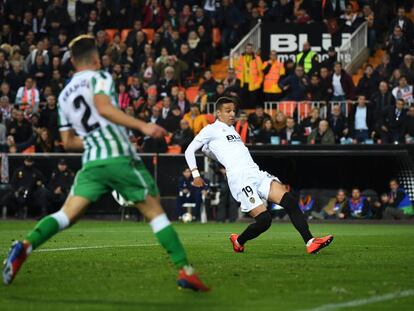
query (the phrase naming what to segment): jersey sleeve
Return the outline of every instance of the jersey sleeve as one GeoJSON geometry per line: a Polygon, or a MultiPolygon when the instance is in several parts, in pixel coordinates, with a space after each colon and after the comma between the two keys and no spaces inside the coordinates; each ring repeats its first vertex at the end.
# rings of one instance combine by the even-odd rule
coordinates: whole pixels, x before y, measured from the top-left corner
{"type": "Polygon", "coordinates": [[[72,128],[72,124],[71,124],[69,119],[66,115],[64,111],[61,106],[61,103],[58,103],[58,126],[60,131],[64,131],[68,130],[72,128]]]}
{"type": "Polygon", "coordinates": [[[113,80],[110,74],[101,71],[97,73],[92,77],[92,87],[93,95],[101,94],[103,95],[112,96],[115,90],[113,80]]]}

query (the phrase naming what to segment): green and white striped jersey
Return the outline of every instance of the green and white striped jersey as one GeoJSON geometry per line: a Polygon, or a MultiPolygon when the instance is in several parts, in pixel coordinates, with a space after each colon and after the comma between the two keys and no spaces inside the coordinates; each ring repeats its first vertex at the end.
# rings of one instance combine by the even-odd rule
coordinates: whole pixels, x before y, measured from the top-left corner
{"type": "Polygon", "coordinates": [[[112,77],[108,72],[98,71],[84,70],[86,71],[76,72],[72,79],[62,91],[58,100],[59,123],[60,131],[65,131],[72,128],[83,140],[84,147],[83,160],[83,164],[90,163],[102,160],[110,160],[115,158],[128,156],[139,159],[130,142],[125,128],[117,125],[102,117],[98,112],[94,103],[94,95],[99,94],[104,94],[109,96],[113,105],[118,107],[118,102],[112,77]]]}

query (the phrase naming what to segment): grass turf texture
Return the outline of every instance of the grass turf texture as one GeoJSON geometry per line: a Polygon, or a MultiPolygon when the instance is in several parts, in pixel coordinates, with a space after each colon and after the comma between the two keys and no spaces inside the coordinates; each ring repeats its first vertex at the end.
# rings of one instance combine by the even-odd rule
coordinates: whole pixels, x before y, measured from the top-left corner
{"type": "MultiPolygon", "coordinates": [[[[142,223],[82,221],[72,228],[57,235],[39,249],[48,249],[99,246],[114,246],[106,248],[42,252],[34,252],[30,257],[11,286],[0,286],[0,310],[220,310],[304,310],[331,303],[340,303],[414,288],[414,228],[408,225],[354,225],[336,224],[312,225],[312,231],[319,235],[330,233],[336,235],[333,244],[318,255],[307,255],[301,240],[290,224],[274,224],[270,230],[256,240],[249,242],[243,254],[234,254],[228,239],[229,233],[242,231],[246,224],[223,225],[219,224],[179,224],[175,225],[186,247],[191,261],[200,272],[202,277],[214,290],[209,293],[197,293],[177,290],[175,285],[176,271],[168,261],[167,256],[155,240],[148,225],[142,223]]],[[[12,239],[24,237],[35,222],[1,221],[0,226],[0,248],[1,258],[5,256],[12,239]]],[[[414,295],[353,308],[345,310],[412,310],[414,305],[414,295]]]]}

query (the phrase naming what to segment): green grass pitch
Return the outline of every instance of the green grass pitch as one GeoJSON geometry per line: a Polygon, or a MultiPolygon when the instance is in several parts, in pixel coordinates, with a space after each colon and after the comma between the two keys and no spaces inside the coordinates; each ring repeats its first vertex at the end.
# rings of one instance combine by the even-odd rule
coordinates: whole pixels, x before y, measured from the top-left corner
{"type": "MultiPolygon", "coordinates": [[[[389,225],[333,224],[311,225],[314,234],[335,234],[335,239],[332,245],[317,255],[306,255],[302,241],[291,225],[275,223],[270,230],[254,241],[249,242],[243,255],[233,253],[228,237],[229,233],[242,231],[246,224],[177,224],[176,226],[192,262],[203,278],[214,289],[209,293],[197,293],[177,290],[175,283],[176,273],[161,247],[157,245],[148,225],[142,223],[85,221],[58,235],[39,249],[48,251],[37,251],[32,254],[11,286],[0,286],[0,310],[228,310],[316,310],[320,311],[339,310],[343,307],[347,310],[414,310],[414,227],[409,225],[389,225]],[[376,298],[390,293],[389,299],[375,302],[376,298]],[[405,297],[396,297],[395,293],[409,291],[405,297]]],[[[24,237],[35,222],[0,221],[0,248],[1,258],[5,256],[12,239],[24,237]]]]}

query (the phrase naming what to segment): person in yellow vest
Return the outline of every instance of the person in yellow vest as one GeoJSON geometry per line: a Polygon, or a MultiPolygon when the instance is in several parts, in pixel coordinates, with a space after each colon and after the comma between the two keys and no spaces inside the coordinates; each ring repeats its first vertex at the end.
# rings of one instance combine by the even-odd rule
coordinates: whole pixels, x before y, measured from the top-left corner
{"type": "Polygon", "coordinates": [[[265,101],[278,101],[282,94],[283,90],[279,86],[279,81],[282,76],[285,75],[285,69],[283,63],[280,62],[277,57],[277,53],[274,49],[270,53],[270,58],[268,61],[264,62],[262,68],[264,76],[263,88],[264,96],[265,101]]]}
{"type": "Polygon", "coordinates": [[[253,52],[253,44],[247,44],[246,46],[245,53],[242,54],[239,59],[236,66],[237,78],[240,80],[241,92],[240,96],[242,99],[243,108],[253,108],[262,103],[262,92],[261,88],[263,80],[262,63],[261,57],[253,52]]]}
{"type": "Polygon", "coordinates": [[[303,66],[305,73],[310,75],[315,72],[319,71],[319,63],[318,56],[315,52],[311,50],[311,47],[309,42],[305,42],[303,45],[303,49],[301,53],[299,53],[296,57],[296,65],[298,65],[303,66]]]}
{"type": "Polygon", "coordinates": [[[203,128],[208,125],[208,121],[205,115],[200,113],[200,111],[199,107],[195,104],[194,104],[190,106],[190,111],[183,116],[183,120],[187,121],[190,127],[193,131],[194,135],[197,135],[202,129],[203,128]]]}

